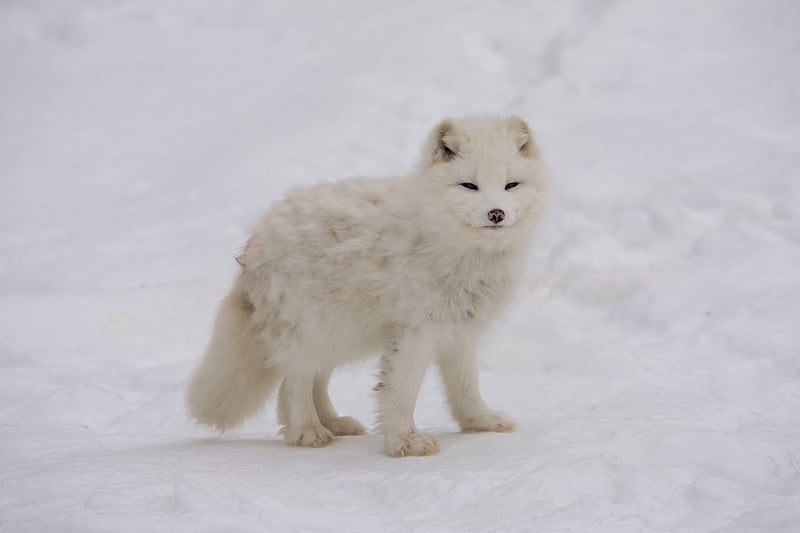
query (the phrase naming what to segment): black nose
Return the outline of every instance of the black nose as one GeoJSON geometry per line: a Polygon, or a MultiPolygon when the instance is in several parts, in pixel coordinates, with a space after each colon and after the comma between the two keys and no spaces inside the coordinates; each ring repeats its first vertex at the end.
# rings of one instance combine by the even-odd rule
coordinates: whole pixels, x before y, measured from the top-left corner
{"type": "Polygon", "coordinates": [[[503,221],[505,217],[504,211],[500,209],[493,209],[488,212],[487,216],[490,222],[497,224],[503,221]]]}

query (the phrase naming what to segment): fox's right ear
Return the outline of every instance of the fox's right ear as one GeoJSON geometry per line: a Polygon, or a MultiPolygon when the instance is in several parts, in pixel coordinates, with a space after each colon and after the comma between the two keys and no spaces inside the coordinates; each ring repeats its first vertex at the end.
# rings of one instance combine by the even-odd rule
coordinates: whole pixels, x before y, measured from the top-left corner
{"type": "Polygon", "coordinates": [[[430,137],[427,157],[429,166],[452,160],[459,156],[459,140],[456,128],[452,121],[446,119],[439,123],[432,132],[430,137]]]}

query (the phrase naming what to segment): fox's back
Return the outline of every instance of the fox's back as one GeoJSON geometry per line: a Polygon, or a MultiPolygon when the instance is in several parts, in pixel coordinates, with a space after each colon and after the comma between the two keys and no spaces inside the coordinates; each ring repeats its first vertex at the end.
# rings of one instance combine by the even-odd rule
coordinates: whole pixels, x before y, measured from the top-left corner
{"type": "Polygon", "coordinates": [[[331,303],[347,305],[379,302],[385,279],[392,276],[388,272],[393,263],[391,257],[406,247],[404,231],[405,206],[402,179],[353,178],[346,180],[293,189],[285,198],[271,207],[256,227],[242,257],[245,273],[253,284],[280,285],[298,296],[303,295],[314,299],[317,304],[331,303]]]}

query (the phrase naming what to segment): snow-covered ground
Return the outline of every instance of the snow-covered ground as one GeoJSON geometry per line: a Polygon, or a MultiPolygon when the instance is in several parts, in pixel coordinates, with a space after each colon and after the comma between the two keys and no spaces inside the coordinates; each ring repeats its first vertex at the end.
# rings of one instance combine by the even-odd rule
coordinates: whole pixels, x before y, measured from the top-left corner
{"type": "MultiPolygon", "coordinates": [[[[8,0],[0,9],[0,531],[428,531],[725,532],[800,531],[800,19],[800,5],[795,0],[407,2],[261,2],[254,0],[8,0]],[[439,438],[440,456],[397,460],[382,455],[379,435],[345,439],[326,449],[295,449],[278,440],[272,405],[239,431],[219,437],[188,422],[182,399],[188,375],[204,350],[216,305],[237,268],[233,258],[259,214],[292,185],[359,174],[392,175],[411,169],[427,130],[444,116],[515,114],[530,119],[552,170],[554,198],[547,222],[538,236],[526,290],[483,346],[482,384],[490,404],[508,411],[521,426],[516,434],[459,434],[447,411],[436,375],[429,375],[418,403],[417,425],[439,438]]],[[[372,363],[337,372],[331,394],[340,411],[373,425],[372,363]]]]}

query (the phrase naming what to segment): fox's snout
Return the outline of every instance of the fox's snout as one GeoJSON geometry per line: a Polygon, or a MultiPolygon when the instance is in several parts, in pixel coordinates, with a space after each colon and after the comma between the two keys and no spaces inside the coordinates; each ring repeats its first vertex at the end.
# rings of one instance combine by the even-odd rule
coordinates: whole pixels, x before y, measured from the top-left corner
{"type": "Polygon", "coordinates": [[[489,211],[487,215],[488,220],[494,224],[498,224],[505,219],[505,212],[501,209],[496,208],[489,211]]]}

